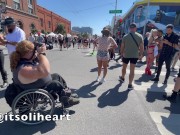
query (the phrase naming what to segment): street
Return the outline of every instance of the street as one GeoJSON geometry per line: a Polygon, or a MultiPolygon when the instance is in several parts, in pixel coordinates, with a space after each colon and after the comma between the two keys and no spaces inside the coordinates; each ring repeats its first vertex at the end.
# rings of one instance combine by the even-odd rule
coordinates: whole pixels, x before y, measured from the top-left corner
{"type": "MultiPolygon", "coordinates": [[[[70,107],[71,120],[67,121],[66,119],[53,122],[45,122],[39,125],[33,126],[27,126],[17,122],[5,121],[7,122],[0,123],[0,135],[38,135],[42,134],[47,135],[169,135],[173,134],[177,135],[180,134],[180,101],[176,103],[171,103],[163,99],[162,95],[166,92],[170,94],[174,86],[173,76],[177,74],[177,72],[172,72],[169,80],[168,85],[162,85],[165,76],[166,70],[164,66],[162,71],[160,80],[158,84],[149,81],[154,77],[152,76],[143,75],[145,68],[145,64],[138,63],[135,73],[135,83],[134,81],[135,90],[129,91],[127,90],[128,82],[129,66],[128,68],[125,82],[121,85],[118,80],[121,73],[121,61],[119,65],[115,61],[111,61],[105,84],[100,84],[94,80],[97,78],[97,69],[96,56],[91,56],[85,55],[93,49],[75,49],[71,48],[68,50],[64,49],[61,53],[58,48],[56,48],[47,52],[47,56],[50,62],[52,73],[59,73],[66,80],[69,87],[79,95],[80,99],[80,104],[70,107]]],[[[6,103],[4,96],[5,89],[0,89],[0,113],[4,114],[12,110],[6,103]]],[[[9,57],[6,55],[5,66],[8,72],[8,76],[9,82],[12,82],[12,77],[9,66],[9,57]]],[[[56,114],[60,114],[58,107],[55,112],[56,114]]],[[[179,69],[178,65],[175,69],[179,69]]],[[[180,100],[180,97],[177,99],[180,100]]]]}

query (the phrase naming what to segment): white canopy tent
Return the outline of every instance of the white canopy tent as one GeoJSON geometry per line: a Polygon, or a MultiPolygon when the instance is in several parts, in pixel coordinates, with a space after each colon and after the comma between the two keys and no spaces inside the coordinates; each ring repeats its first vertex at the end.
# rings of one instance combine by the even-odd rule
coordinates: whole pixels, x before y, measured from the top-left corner
{"type": "Polygon", "coordinates": [[[56,37],[55,36],[57,35],[55,33],[51,32],[51,33],[46,36],[56,37]]]}

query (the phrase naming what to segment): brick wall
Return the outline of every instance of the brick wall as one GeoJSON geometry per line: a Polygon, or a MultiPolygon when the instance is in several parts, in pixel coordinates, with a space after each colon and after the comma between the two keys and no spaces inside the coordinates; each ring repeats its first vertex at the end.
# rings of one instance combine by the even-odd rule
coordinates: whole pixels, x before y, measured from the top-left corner
{"type": "Polygon", "coordinates": [[[39,21],[41,17],[42,18],[45,24],[44,23],[43,28],[40,24],[39,27],[39,29],[42,30],[42,29],[48,32],[54,31],[55,30],[58,23],[60,23],[64,25],[66,29],[66,32],[69,33],[71,32],[71,22],[64,18],[44,8],[38,5],[37,6],[37,16],[39,17],[39,21]],[[49,22],[51,23],[50,28],[49,26],[49,22]]]}
{"type": "Polygon", "coordinates": [[[8,16],[12,17],[17,21],[18,21],[22,22],[23,28],[28,38],[30,31],[31,33],[31,27],[30,29],[31,24],[34,24],[36,29],[39,31],[44,30],[47,32],[51,32],[54,31],[58,23],[60,23],[64,24],[65,28],[66,28],[66,32],[69,33],[71,32],[71,22],[64,18],[42,7],[38,5],[36,0],[33,0],[33,14],[29,14],[28,11],[28,0],[20,0],[20,10],[13,9],[13,0],[4,0],[7,4],[7,13],[2,16],[8,16]],[[41,22],[40,19],[43,19],[43,26],[41,26],[41,22]],[[49,25],[49,21],[50,23],[50,28],[49,25]]]}

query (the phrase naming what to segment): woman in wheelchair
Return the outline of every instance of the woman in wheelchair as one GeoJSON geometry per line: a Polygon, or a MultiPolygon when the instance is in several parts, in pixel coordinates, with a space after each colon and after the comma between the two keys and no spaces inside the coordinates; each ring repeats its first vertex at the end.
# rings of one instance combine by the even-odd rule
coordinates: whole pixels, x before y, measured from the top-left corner
{"type": "MultiPolygon", "coordinates": [[[[45,45],[41,44],[34,44],[28,41],[25,40],[17,44],[16,50],[11,56],[10,62],[11,70],[13,73],[13,85],[19,88],[21,92],[26,90],[33,89],[43,89],[48,91],[55,99],[56,101],[57,97],[61,103],[62,102],[65,106],[74,105],[79,103],[78,97],[76,94],[72,94],[70,90],[67,86],[65,81],[60,75],[56,74],[50,74],[50,64],[47,58],[45,53],[46,49],[45,45]]],[[[13,101],[14,100],[11,99],[16,98],[11,95],[14,90],[14,87],[9,87],[9,91],[7,87],[7,91],[5,95],[7,103],[11,106],[13,101]]],[[[16,93],[13,95],[17,95],[20,93],[16,93]]]]}

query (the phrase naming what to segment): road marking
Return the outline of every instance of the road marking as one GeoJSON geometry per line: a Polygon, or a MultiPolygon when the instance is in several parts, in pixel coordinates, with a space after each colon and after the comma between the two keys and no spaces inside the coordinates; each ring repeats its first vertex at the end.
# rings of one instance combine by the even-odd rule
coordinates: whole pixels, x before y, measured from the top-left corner
{"type": "Polygon", "coordinates": [[[161,112],[149,112],[151,117],[155,123],[159,131],[162,135],[176,135],[180,134],[180,114],[163,113],[161,112]]]}
{"type": "MultiPolygon", "coordinates": [[[[135,71],[135,75],[140,75],[145,74],[145,69],[143,70],[138,70],[136,67],[135,71]]],[[[166,72],[162,71],[160,75],[163,76],[167,75],[166,74],[166,72]]],[[[126,73],[130,73],[130,70],[129,69],[125,70],[128,72],[126,73]]],[[[151,70],[153,74],[153,72],[155,70],[151,70]]],[[[174,75],[175,74],[176,74],[178,73],[174,73],[174,75]]],[[[173,72],[170,73],[173,74],[173,73],[173,72]]],[[[150,77],[151,77],[151,76],[150,75],[150,77]]]]}
{"type": "Polygon", "coordinates": [[[164,85],[160,83],[148,82],[134,82],[134,88],[136,91],[140,91],[153,92],[164,92],[171,93],[174,88],[174,84],[170,84],[164,85]]]}

